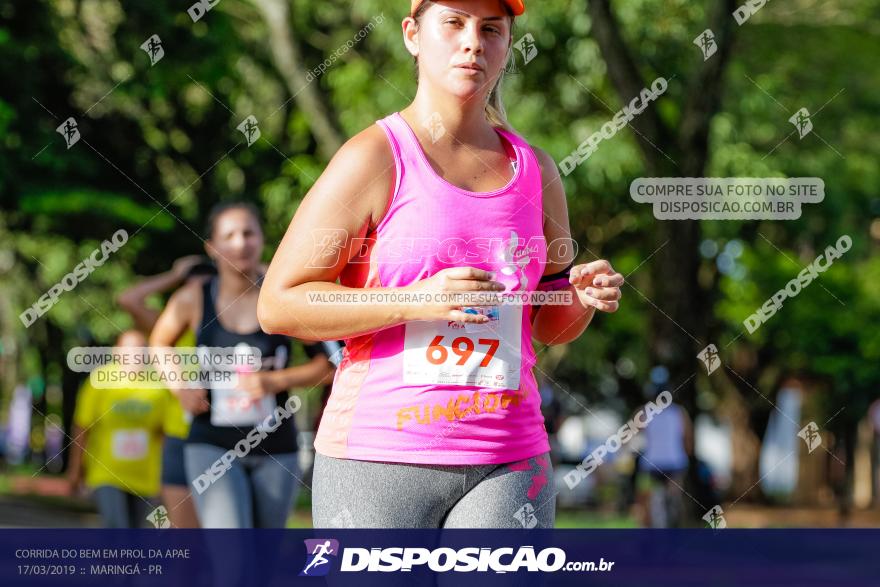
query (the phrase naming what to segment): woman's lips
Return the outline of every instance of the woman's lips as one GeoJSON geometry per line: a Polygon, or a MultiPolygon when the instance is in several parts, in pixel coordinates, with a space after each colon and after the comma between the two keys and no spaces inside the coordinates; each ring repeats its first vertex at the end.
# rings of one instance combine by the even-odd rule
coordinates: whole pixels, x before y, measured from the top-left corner
{"type": "Polygon", "coordinates": [[[460,66],[456,66],[456,68],[469,74],[474,75],[479,74],[477,73],[482,73],[482,69],[474,68],[475,67],[460,66]]]}

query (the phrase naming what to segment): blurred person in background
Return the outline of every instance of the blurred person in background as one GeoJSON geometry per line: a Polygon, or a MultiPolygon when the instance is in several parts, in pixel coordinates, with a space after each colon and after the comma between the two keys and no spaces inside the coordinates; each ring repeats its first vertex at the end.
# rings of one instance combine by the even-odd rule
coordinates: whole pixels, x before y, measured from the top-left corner
{"type": "Polygon", "coordinates": [[[293,416],[283,419],[243,457],[236,457],[222,474],[205,478],[214,463],[230,451],[254,429],[261,425],[278,407],[288,405],[288,388],[321,385],[331,380],[334,370],[321,344],[303,344],[309,362],[305,364],[287,368],[291,338],[263,333],[257,319],[257,302],[264,269],[260,262],[264,243],[258,210],[251,203],[231,202],[216,205],[208,216],[206,250],[216,266],[219,274],[202,283],[187,283],[173,294],[152,331],[150,342],[153,347],[170,347],[177,343],[188,329],[195,332],[197,346],[233,348],[241,345],[260,352],[262,367],[254,373],[240,373],[235,389],[212,384],[211,389],[173,389],[183,406],[193,417],[184,452],[188,483],[196,489],[196,508],[201,525],[206,528],[283,528],[302,482],[298,458],[298,440],[293,416]]]}
{"type": "Polygon", "coordinates": [[[654,414],[639,436],[644,447],[638,452],[636,488],[637,498],[643,525],[647,527],[677,527],[683,520],[683,491],[690,458],[694,451],[692,422],[684,408],[675,402],[654,414]]]}
{"type": "Polygon", "coordinates": [[[71,495],[75,494],[82,480],[91,491],[105,526],[109,528],[136,528],[146,525],[148,515],[155,507],[154,499],[159,493],[163,429],[172,400],[166,388],[145,388],[141,384],[125,382],[137,379],[137,374],[148,368],[142,358],[147,341],[143,333],[128,329],[117,338],[115,351],[125,357],[124,364],[109,364],[92,371],[92,377],[121,382],[110,387],[94,386],[91,377],[84,383],[77,397],[68,474],[71,495]]]}

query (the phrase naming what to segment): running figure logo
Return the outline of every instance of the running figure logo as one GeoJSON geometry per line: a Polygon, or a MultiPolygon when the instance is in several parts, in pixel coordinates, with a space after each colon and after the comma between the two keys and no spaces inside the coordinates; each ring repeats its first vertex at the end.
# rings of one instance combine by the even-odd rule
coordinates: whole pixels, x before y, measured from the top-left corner
{"type": "Polygon", "coordinates": [[[439,112],[435,111],[427,118],[422,123],[424,127],[428,130],[432,140],[432,144],[436,143],[440,138],[446,134],[446,129],[442,122],[442,118],[439,112]]]}
{"type": "Polygon", "coordinates": [[[149,57],[151,63],[151,67],[161,60],[164,55],[164,50],[162,46],[160,36],[154,34],[143,43],[139,47],[146,52],[149,57]]]}
{"type": "Polygon", "coordinates": [[[710,344],[702,350],[696,357],[702,360],[707,369],[708,375],[715,371],[720,364],[719,354],[717,348],[714,344],[710,344]]]}
{"type": "Polygon", "coordinates": [[[717,50],[717,45],[715,41],[714,32],[710,29],[706,29],[692,41],[701,49],[703,55],[704,61],[708,60],[717,50]]]}
{"type": "Polygon", "coordinates": [[[329,268],[334,266],[338,262],[340,253],[345,247],[345,238],[348,234],[346,230],[342,229],[317,229],[312,231],[312,234],[315,245],[314,252],[306,267],[312,268],[329,268]]]}
{"type": "Polygon", "coordinates": [[[523,527],[527,529],[533,528],[537,525],[538,521],[537,517],[534,514],[535,509],[533,505],[527,502],[518,510],[514,513],[513,517],[518,520],[523,527]]]}
{"type": "Polygon", "coordinates": [[[171,525],[166,508],[160,505],[149,514],[146,519],[152,523],[156,529],[163,529],[170,528],[171,525]]]}
{"type": "Polygon", "coordinates": [[[64,137],[67,149],[71,148],[80,138],[80,134],[78,129],[76,120],[71,116],[60,125],[55,130],[64,137]]]}
{"type": "MultiPolygon", "coordinates": [[[[527,33],[513,45],[518,49],[523,58],[523,66],[527,65],[538,53],[538,50],[534,38],[531,34],[527,33]]],[[[511,53],[511,58],[505,70],[508,73],[518,73],[518,69],[516,65],[516,61],[515,54],[511,53]]]]}
{"type": "Polygon", "coordinates": [[[245,120],[236,127],[245,137],[249,148],[255,141],[259,139],[261,135],[257,120],[253,115],[249,115],[245,120]]]}
{"type": "Polygon", "coordinates": [[[335,557],[339,554],[339,544],[337,540],[333,539],[304,539],[307,555],[306,565],[298,576],[324,576],[328,574],[330,568],[328,555],[335,557]]]}
{"type": "Polygon", "coordinates": [[[789,120],[796,128],[799,134],[800,139],[804,138],[813,128],[813,124],[812,124],[809,111],[805,108],[800,108],[789,120]]]}
{"type": "Polygon", "coordinates": [[[808,449],[808,453],[812,453],[816,448],[820,446],[822,441],[819,433],[819,429],[816,423],[811,421],[796,434],[803,439],[807,445],[808,449]]]}
{"type": "Polygon", "coordinates": [[[702,518],[712,529],[723,529],[727,527],[727,522],[723,515],[723,510],[719,505],[715,505],[712,509],[707,512],[702,518]]]}

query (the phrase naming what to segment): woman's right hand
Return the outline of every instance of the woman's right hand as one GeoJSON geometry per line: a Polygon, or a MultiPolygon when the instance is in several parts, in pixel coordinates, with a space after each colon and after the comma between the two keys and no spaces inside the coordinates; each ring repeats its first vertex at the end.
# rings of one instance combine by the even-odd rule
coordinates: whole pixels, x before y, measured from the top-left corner
{"type": "Polygon", "coordinates": [[[207,391],[204,389],[183,389],[175,392],[184,410],[188,412],[194,416],[208,411],[210,406],[207,400],[207,391]]]}
{"type": "Polygon", "coordinates": [[[205,257],[201,255],[188,255],[175,260],[170,271],[179,282],[183,282],[192,268],[205,260],[205,257]]]}
{"type": "Polygon", "coordinates": [[[462,266],[444,269],[427,278],[402,288],[403,291],[410,293],[430,293],[433,301],[423,304],[407,305],[407,320],[444,320],[480,324],[490,321],[487,316],[466,313],[460,308],[476,306],[491,306],[498,305],[498,300],[489,295],[505,291],[504,283],[493,280],[494,274],[488,271],[472,267],[462,266]],[[453,298],[455,294],[472,294],[456,304],[453,298]],[[476,294],[483,294],[483,300],[478,300],[476,294]]]}

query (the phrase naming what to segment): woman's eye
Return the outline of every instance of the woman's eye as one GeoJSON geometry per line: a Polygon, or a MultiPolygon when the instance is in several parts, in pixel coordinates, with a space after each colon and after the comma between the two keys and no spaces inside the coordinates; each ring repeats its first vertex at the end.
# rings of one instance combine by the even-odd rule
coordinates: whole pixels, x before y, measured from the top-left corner
{"type": "Polygon", "coordinates": [[[460,20],[456,19],[451,19],[446,21],[445,20],[445,24],[458,24],[460,20]]]}

